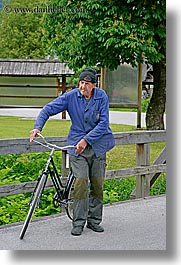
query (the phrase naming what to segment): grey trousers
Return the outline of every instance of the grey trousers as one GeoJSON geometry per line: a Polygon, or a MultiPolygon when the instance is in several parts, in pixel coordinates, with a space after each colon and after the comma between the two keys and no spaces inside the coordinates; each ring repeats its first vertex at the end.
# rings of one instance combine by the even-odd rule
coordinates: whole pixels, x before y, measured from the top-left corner
{"type": "Polygon", "coordinates": [[[75,177],[74,190],[74,197],[73,220],[73,226],[84,226],[86,222],[93,224],[98,224],[102,221],[103,203],[103,191],[104,181],[106,162],[106,154],[103,155],[97,158],[95,155],[93,150],[89,144],[81,155],[77,156],[70,156],[71,166],[75,177]]]}

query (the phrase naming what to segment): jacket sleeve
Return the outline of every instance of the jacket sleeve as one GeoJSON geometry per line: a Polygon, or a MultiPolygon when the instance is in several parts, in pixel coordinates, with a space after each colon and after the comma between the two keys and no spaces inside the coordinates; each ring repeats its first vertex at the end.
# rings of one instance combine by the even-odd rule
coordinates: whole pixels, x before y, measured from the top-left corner
{"type": "Polygon", "coordinates": [[[60,96],[43,107],[43,108],[40,112],[34,125],[34,129],[42,130],[46,122],[49,118],[49,117],[57,114],[67,109],[67,97],[65,92],[62,96],[60,96]]]}
{"type": "Polygon", "coordinates": [[[98,124],[83,138],[91,145],[96,141],[98,141],[104,134],[108,133],[109,125],[109,109],[108,98],[106,94],[102,99],[100,110],[100,115],[98,124]]]}

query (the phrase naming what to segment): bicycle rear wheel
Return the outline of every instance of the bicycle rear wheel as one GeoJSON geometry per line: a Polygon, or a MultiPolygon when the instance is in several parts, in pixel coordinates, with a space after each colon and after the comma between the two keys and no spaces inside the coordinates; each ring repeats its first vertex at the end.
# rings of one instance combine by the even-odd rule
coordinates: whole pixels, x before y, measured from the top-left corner
{"type": "Polygon", "coordinates": [[[42,174],[41,178],[38,184],[35,192],[34,197],[30,205],[30,207],[26,218],[22,229],[20,235],[20,239],[24,239],[23,238],[25,234],[32,217],[32,216],[41,196],[43,190],[46,183],[47,178],[47,174],[43,173],[45,174],[42,174]]]}

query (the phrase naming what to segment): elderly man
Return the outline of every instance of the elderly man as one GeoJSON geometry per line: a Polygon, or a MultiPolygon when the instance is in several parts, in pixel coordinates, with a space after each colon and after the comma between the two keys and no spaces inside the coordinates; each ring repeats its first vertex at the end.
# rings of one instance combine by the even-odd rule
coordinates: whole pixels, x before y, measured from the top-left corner
{"type": "Polygon", "coordinates": [[[67,110],[71,119],[72,123],[68,136],[68,145],[76,145],[76,150],[70,149],[69,153],[70,155],[71,166],[75,177],[74,190],[73,227],[71,233],[72,235],[77,236],[82,234],[86,222],[88,228],[96,232],[103,232],[104,230],[100,224],[102,220],[103,206],[103,188],[106,163],[106,152],[114,147],[114,138],[111,130],[109,127],[109,119],[108,98],[106,94],[103,90],[96,87],[96,70],[92,68],[85,68],[80,75],[78,88],[72,90],[57,98],[43,107],[35,123],[34,128],[30,133],[30,141],[32,141],[41,130],[48,119],[51,116],[61,112],[67,110]]]}

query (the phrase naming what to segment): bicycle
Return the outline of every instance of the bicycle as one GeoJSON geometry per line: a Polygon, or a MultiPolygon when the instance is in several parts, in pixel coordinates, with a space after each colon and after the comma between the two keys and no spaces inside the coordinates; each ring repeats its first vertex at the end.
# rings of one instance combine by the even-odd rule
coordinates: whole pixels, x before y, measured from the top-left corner
{"type": "Polygon", "coordinates": [[[71,169],[64,185],[62,181],[61,177],[58,173],[58,172],[53,159],[54,153],[56,149],[61,150],[67,150],[70,148],[75,148],[75,146],[71,146],[71,145],[63,147],[60,147],[56,145],[47,142],[44,137],[40,134],[37,135],[44,141],[40,142],[34,139],[33,141],[51,150],[44,168],[42,170],[39,176],[38,176],[36,185],[33,192],[32,193],[29,203],[30,207],[22,229],[20,233],[20,239],[24,239],[23,238],[27,230],[29,224],[31,220],[33,214],[35,210],[39,205],[42,193],[45,187],[49,175],[51,179],[56,192],[55,193],[53,199],[53,203],[54,207],[59,208],[57,207],[63,208],[61,207],[65,208],[66,213],[68,217],[72,220],[73,216],[73,185],[75,178],[71,169]]]}

